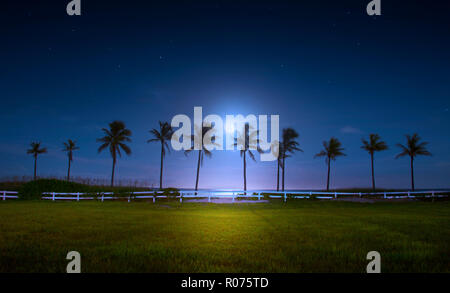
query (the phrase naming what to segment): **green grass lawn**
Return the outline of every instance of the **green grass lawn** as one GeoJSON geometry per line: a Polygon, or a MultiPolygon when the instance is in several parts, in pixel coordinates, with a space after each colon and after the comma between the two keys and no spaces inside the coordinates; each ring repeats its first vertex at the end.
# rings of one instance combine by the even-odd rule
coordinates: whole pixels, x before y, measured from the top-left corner
{"type": "Polygon", "coordinates": [[[381,272],[450,272],[450,202],[383,202],[372,204],[299,200],[284,204],[280,202],[251,204],[213,204],[166,202],[153,203],[143,202],[79,202],[11,201],[0,202],[0,272],[64,272],[68,262],[65,258],[68,251],[75,250],[80,252],[82,272],[365,272],[367,263],[366,256],[368,251],[375,250],[381,253],[381,272]]]}

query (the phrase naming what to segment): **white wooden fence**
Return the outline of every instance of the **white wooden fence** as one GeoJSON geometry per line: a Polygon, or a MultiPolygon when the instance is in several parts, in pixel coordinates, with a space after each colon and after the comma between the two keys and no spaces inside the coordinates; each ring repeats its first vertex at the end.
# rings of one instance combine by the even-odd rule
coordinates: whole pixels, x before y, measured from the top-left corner
{"type": "MultiPolygon", "coordinates": [[[[91,193],[67,193],[47,192],[43,194],[42,199],[47,200],[74,200],[78,201],[83,200],[108,200],[127,199],[129,203],[132,199],[152,199],[154,203],[158,198],[177,198],[181,202],[185,199],[203,199],[207,198],[210,203],[212,199],[222,199],[227,198],[232,200],[247,199],[260,200],[266,198],[276,198],[281,199],[285,202],[289,199],[308,199],[312,198],[319,199],[336,199],[339,197],[380,197],[385,199],[408,198],[427,198],[448,197],[450,194],[450,190],[412,191],[380,192],[352,192],[330,192],[308,191],[288,191],[252,190],[247,191],[239,190],[201,190],[197,191],[187,190],[181,190],[169,196],[162,191],[142,191],[129,193],[129,196],[115,196],[113,192],[96,193],[95,196],[91,193]]],[[[18,192],[14,191],[0,191],[0,195],[2,200],[18,198],[18,192]]]]}
{"type": "Polygon", "coordinates": [[[15,199],[19,198],[18,197],[18,192],[14,191],[0,191],[1,196],[2,200],[5,200],[10,198],[15,199]]]}

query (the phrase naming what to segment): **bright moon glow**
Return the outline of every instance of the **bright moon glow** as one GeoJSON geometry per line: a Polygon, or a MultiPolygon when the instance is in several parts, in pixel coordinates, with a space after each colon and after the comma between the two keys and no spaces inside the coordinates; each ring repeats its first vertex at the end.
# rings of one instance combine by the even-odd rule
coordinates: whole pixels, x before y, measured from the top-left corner
{"type": "Polygon", "coordinates": [[[233,124],[228,121],[227,120],[225,129],[227,133],[234,133],[235,128],[233,124]]]}

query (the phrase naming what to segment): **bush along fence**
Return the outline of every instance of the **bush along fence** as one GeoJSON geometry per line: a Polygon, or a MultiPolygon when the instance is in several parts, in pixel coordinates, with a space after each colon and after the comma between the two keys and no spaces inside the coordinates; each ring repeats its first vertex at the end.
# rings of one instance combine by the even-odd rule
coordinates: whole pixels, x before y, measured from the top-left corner
{"type": "MultiPolygon", "coordinates": [[[[180,201],[192,199],[208,199],[208,203],[213,199],[229,199],[233,202],[240,200],[258,200],[279,199],[285,201],[292,199],[336,199],[344,197],[371,198],[396,199],[405,198],[436,198],[449,197],[450,190],[412,191],[378,192],[330,192],[308,191],[265,191],[252,190],[248,191],[238,190],[201,190],[197,191],[187,190],[177,190],[175,191],[147,191],[125,192],[105,192],[87,193],[77,192],[73,193],[51,192],[43,192],[41,198],[43,200],[72,200],[76,201],[85,200],[97,200],[101,201],[110,200],[125,200],[129,201],[139,199],[152,199],[154,203],[158,199],[176,199],[180,201]]],[[[20,198],[18,191],[0,191],[0,195],[3,200],[20,198]]]]}

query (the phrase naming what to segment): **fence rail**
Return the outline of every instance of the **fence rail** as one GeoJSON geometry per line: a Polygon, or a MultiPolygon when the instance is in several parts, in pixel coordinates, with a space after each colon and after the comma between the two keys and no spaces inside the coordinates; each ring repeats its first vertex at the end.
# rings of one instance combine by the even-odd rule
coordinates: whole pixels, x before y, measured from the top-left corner
{"type": "MultiPolygon", "coordinates": [[[[289,199],[308,199],[312,198],[319,199],[336,199],[339,197],[350,196],[362,198],[363,197],[381,197],[385,199],[408,198],[431,198],[448,197],[450,194],[450,190],[405,191],[385,192],[332,192],[310,191],[289,191],[251,190],[247,191],[241,190],[201,190],[197,191],[187,190],[182,190],[168,194],[162,191],[148,191],[130,192],[128,196],[115,196],[114,192],[105,192],[93,194],[91,193],[67,193],[47,192],[43,193],[42,199],[47,200],[74,200],[78,201],[83,200],[108,200],[127,199],[129,203],[132,199],[153,199],[153,203],[159,198],[177,198],[181,202],[185,199],[203,199],[207,198],[209,202],[213,199],[222,199],[227,198],[233,201],[241,199],[255,199],[259,200],[267,198],[276,198],[281,199],[285,202],[289,199]]],[[[2,200],[11,199],[18,199],[18,191],[0,191],[2,200]]]]}

